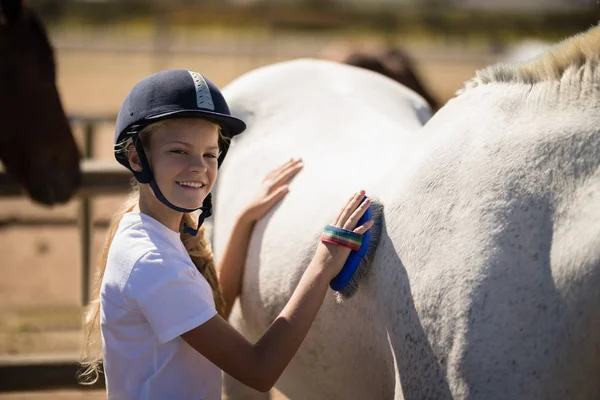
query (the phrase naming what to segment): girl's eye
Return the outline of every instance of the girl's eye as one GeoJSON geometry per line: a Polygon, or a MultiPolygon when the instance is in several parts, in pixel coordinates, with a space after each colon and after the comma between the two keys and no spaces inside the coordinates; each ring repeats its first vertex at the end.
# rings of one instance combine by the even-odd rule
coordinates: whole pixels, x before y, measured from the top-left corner
{"type": "Polygon", "coordinates": [[[218,155],[213,153],[208,153],[204,155],[207,157],[210,158],[218,158],[218,155]]]}
{"type": "Polygon", "coordinates": [[[177,149],[169,151],[172,153],[179,154],[187,154],[184,150],[180,150],[177,149]]]}

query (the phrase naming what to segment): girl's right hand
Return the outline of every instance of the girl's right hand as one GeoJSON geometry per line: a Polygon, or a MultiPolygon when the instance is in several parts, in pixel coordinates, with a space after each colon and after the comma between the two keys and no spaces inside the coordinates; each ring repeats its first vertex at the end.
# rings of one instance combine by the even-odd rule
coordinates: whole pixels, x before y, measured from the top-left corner
{"type": "Polygon", "coordinates": [[[261,219],[276,205],[286,196],[289,191],[289,183],[298,173],[303,167],[302,159],[292,159],[273,170],[265,177],[258,191],[251,201],[246,207],[242,213],[242,217],[253,223],[261,219]]]}
{"type": "MultiPolygon", "coordinates": [[[[341,209],[336,218],[331,224],[336,227],[353,231],[356,233],[363,234],[373,226],[374,221],[370,220],[359,226],[356,226],[359,220],[367,210],[370,204],[370,198],[361,203],[366,191],[362,190],[353,195],[341,209]]],[[[320,242],[317,249],[314,259],[323,267],[323,272],[327,275],[328,279],[332,279],[340,272],[350,253],[351,249],[339,245],[328,243],[320,242]]]]}

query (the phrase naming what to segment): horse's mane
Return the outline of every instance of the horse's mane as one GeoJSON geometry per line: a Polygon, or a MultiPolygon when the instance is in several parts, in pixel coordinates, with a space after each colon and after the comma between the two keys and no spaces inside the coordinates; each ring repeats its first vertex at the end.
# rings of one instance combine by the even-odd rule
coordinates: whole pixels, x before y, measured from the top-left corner
{"type": "Polygon", "coordinates": [[[465,90],[481,85],[493,83],[516,83],[533,84],[551,81],[560,81],[568,70],[574,72],[584,66],[589,66],[596,79],[600,79],[600,69],[598,65],[600,61],[600,24],[584,32],[567,39],[555,45],[533,60],[516,64],[502,63],[479,70],[473,78],[465,83],[465,90]]]}

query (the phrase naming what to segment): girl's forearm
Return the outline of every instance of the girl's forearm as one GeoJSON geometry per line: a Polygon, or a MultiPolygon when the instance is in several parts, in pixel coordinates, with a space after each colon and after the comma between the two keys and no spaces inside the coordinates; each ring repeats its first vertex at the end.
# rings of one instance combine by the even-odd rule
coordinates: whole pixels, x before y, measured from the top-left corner
{"type": "Polygon", "coordinates": [[[284,309],[259,340],[255,344],[251,343],[218,315],[203,324],[185,333],[181,336],[187,343],[228,374],[243,383],[257,390],[268,391],[273,386],[288,364],[304,339],[323,301],[331,277],[325,274],[326,261],[313,259],[284,309]]]}
{"type": "Polygon", "coordinates": [[[285,307],[258,342],[254,346],[257,359],[256,365],[261,366],[261,370],[263,390],[267,390],[273,386],[299,348],[311,326],[321,306],[328,288],[330,278],[325,275],[323,266],[313,260],[303,275],[296,289],[285,307]]]}
{"type": "Polygon", "coordinates": [[[223,253],[217,265],[217,273],[219,282],[226,307],[226,317],[230,313],[234,302],[241,290],[242,277],[244,266],[248,251],[249,244],[255,221],[250,219],[243,212],[236,220],[223,253]]]}

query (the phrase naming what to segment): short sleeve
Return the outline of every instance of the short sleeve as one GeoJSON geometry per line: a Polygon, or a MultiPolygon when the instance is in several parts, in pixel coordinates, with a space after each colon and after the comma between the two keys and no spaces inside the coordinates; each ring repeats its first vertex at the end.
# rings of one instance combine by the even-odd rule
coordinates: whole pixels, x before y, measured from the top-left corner
{"type": "Polygon", "coordinates": [[[132,306],[136,306],[145,317],[161,344],[163,344],[200,325],[216,315],[216,310],[213,302],[208,300],[212,297],[212,293],[206,293],[210,288],[202,276],[176,252],[170,252],[162,254],[155,251],[151,251],[142,256],[135,264],[125,286],[125,295],[127,300],[132,306]]]}

